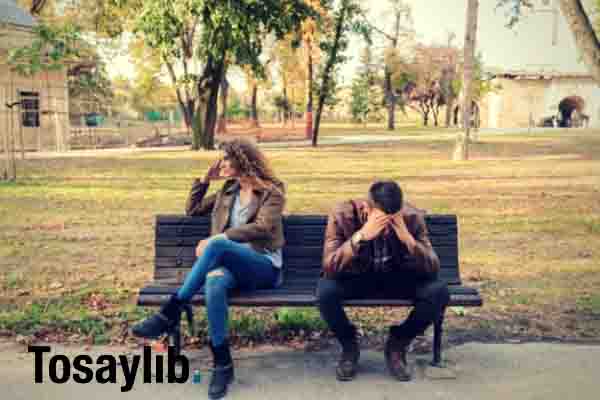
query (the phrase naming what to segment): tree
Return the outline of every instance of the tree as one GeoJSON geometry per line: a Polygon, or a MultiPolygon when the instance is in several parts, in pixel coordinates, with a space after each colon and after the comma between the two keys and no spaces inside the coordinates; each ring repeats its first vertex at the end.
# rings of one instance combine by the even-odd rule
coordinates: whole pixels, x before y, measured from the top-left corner
{"type": "Polygon", "coordinates": [[[47,0],[32,0],[31,3],[30,9],[30,13],[33,15],[39,15],[42,10],[45,6],[47,2],[47,0]]]}
{"type": "Polygon", "coordinates": [[[469,157],[468,148],[470,137],[470,116],[472,105],[472,82],[476,43],[476,37],[478,20],[479,0],[468,0],[466,24],[464,52],[463,81],[464,85],[463,106],[463,125],[465,132],[457,134],[457,137],[454,154],[454,160],[468,160],[469,157]]]}
{"type": "MultiPolygon", "coordinates": [[[[147,82],[156,81],[164,64],[175,90],[177,99],[186,125],[192,132],[192,149],[198,149],[204,144],[201,120],[202,106],[201,92],[194,89],[200,72],[194,67],[202,61],[195,49],[197,45],[200,16],[200,7],[196,4],[187,0],[178,0],[171,2],[160,0],[149,0],[142,2],[131,0],[113,0],[123,9],[136,10],[129,13],[136,37],[136,41],[142,49],[137,54],[148,55],[149,67],[144,67],[145,55],[140,60],[142,67],[141,72],[145,71],[150,74],[147,78],[147,82]]],[[[136,54],[134,50],[131,55],[136,59],[136,54]]]]}
{"type": "MultiPolygon", "coordinates": [[[[581,0],[559,0],[560,9],[565,18],[574,37],[577,47],[588,70],[596,82],[600,83],[600,43],[597,34],[585,8],[581,0]]],[[[510,7],[512,12],[508,25],[510,28],[518,22],[522,14],[523,8],[529,8],[533,7],[531,0],[497,0],[498,7],[510,7]]]]}
{"type": "Polygon", "coordinates": [[[304,56],[306,60],[306,116],[305,135],[307,139],[311,138],[313,130],[313,113],[314,91],[314,66],[319,63],[321,52],[318,45],[323,28],[322,22],[328,19],[327,10],[323,7],[321,0],[307,0],[307,2],[315,11],[320,18],[309,17],[304,20],[301,27],[301,31],[304,56]]]}
{"type": "Polygon", "coordinates": [[[439,81],[442,101],[446,108],[445,121],[445,126],[449,128],[452,124],[452,116],[454,107],[454,103],[459,93],[456,86],[458,61],[458,49],[453,46],[453,42],[456,37],[455,33],[449,33],[446,46],[446,49],[448,56],[442,68],[440,79],[439,81]]]}
{"type": "Polygon", "coordinates": [[[273,104],[277,110],[281,121],[284,122],[289,114],[291,109],[291,107],[287,96],[282,93],[280,94],[276,94],[273,98],[273,104]]]}
{"type": "Polygon", "coordinates": [[[284,111],[282,114],[284,127],[286,125],[292,111],[294,102],[290,92],[295,88],[300,86],[303,90],[299,93],[306,93],[304,86],[307,80],[306,75],[307,64],[303,62],[303,58],[295,38],[293,34],[288,34],[284,39],[277,42],[273,48],[272,54],[270,59],[274,61],[276,72],[281,80],[282,92],[282,100],[275,102],[276,107],[284,111]]]}
{"type": "Polygon", "coordinates": [[[443,46],[434,46],[416,45],[414,51],[414,62],[404,65],[405,70],[409,73],[407,79],[410,79],[411,84],[408,93],[408,106],[420,113],[423,119],[423,125],[428,126],[430,115],[433,116],[435,126],[439,126],[439,116],[441,107],[447,104],[442,84],[450,86],[451,82],[444,82],[444,71],[453,60],[456,51],[443,46]]]}
{"type": "Polygon", "coordinates": [[[415,33],[412,27],[412,11],[410,6],[405,0],[389,0],[390,7],[386,14],[391,16],[391,27],[384,31],[378,27],[382,23],[373,23],[366,21],[370,29],[374,32],[382,36],[386,42],[384,60],[384,79],[383,88],[388,115],[387,130],[395,130],[395,117],[396,107],[402,100],[402,95],[401,88],[394,85],[395,81],[400,82],[402,86],[406,83],[401,80],[394,79],[395,75],[403,74],[397,70],[404,67],[404,62],[401,54],[402,46],[407,42],[411,45],[414,40],[415,33]]]}
{"type": "Polygon", "coordinates": [[[318,141],[318,136],[323,109],[327,99],[335,92],[335,70],[347,59],[342,55],[348,44],[348,35],[352,32],[359,32],[368,37],[370,33],[368,28],[361,19],[363,12],[360,7],[358,0],[341,0],[334,4],[331,14],[332,28],[325,28],[328,34],[323,34],[320,47],[325,56],[325,64],[322,66],[318,97],[317,113],[316,115],[312,138],[312,145],[316,148],[318,141]]]}
{"type": "Polygon", "coordinates": [[[250,68],[247,68],[245,71],[247,85],[250,92],[250,106],[249,104],[250,112],[250,118],[252,127],[256,128],[260,126],[258,115],[257,102],[258,91],[259,79],[255,76],[250,68]]]}
{"type": "Polygon", "coordinates": [[[230,100],[227,107],[226,113],[229,118],[237,119],[244,118],[248,116],[249,112],[243,105],[240,97],[233,88],[228,88],[228,96],[230,100]]]}
{"type": "Polygon", "coordinates": [[[361,122],[366,124],[368,116],[369,110],[368,92],[369,88],[368,83],[363,77],[357,75],[352,82],[351,95],[350,111],[354,120],[357,122],[361,122]]]}
{"type": "Polygon", "coordinates": [[[352,96],[350,104],[351,114],[355,120],[366,124],[371,116],[376,114],[381,109],[384,102],[380,81],[377,76],[372,53],[369,42],[365,48],[364,48],[360,58],[362,64],[358,69],[356,76],[353,80],[351,90],[352,96]]]}
{"type": "MultiPolygon", "coordinates": [[[[247,66],[243,68],[245,75],[249,93],[250,93],[250,105],[249,103],[251,126],[255,128],[260,127],[258,108],[258,93],[259,87],[269,88],[271,80],[268,73],[265,73],[259,76],[253,71],[251,67],[247,66]]],[[[264,64],[265,68],[263,69],[267,70],[267,66],[271,63],[272,59],[271,57],[264,64]]]]}
{"type": "MultiPolygon", "coordinates": [[[[192,126],[199,139],[198,147],[209,149],[214,148],[214,134],[217,117],[217,108],[218,94],[228,61],[231,59],[232,64],[251,66],[257,75],[262,75],[263,69],[259,59],[262,51],[264,38],[271,34],[281,39],[288,32],[298,29],[302,20],[314,12],[302,0],[266,0],[259,2],[252,0],[243,0],[232,2],[226,2],[218,0],[145,0],[136,18],[136,28],[151,47],[160,49],[166,60],[188,58],[195,54],[203,65],[201,74],[186,73],[178,82],[193,87],[198,96],[192,126]],[[193,47],[188,45],[197,39],[197,44],[193,47]]],[[[136,0],[113,0],[125,7],[136,0]]]]}
{"type": "Polygon", "coordinates": [[[76,112],[85,113],[93,111],[97,111],[108,112],[114,96],[112,84],[110,79],[104,62],[98,59],[91,68],[82,68],[75,73],[72,69],[68,82],[69,100],[69,112],[72,114],[76,112]]]}

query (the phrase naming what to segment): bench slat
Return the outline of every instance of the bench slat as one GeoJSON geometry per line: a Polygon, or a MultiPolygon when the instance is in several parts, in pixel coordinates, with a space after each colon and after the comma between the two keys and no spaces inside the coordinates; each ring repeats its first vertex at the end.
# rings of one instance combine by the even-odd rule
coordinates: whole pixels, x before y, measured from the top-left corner
{"type": "MultiPolygon", "coordinates": [[[[187,257],[183,257],[179,258],[175,257],[159,257],[155,259],[155,269],[168,268],[191,268],[195,262],[195,258],[187,257]]],[[[284,260],[286,268],[293,268],[297,267],[307,269],[315,269],[320,270],[321,266],[321,259],[310,259],[293,258],[284,260]]],[[[456,270],[456,264],[453,264],[446,258],[442,266],[441,270],[456,270]]],[[[405,261],[407,266],[413,263],[411,259],[405,261]]]]}
{"type": "MultiPolygon", "coordinates": [[[[283,249],[283,255],[284,259],[312,259],[320,262],[323,250],[321,246],[285,246],[283,249]]],[[[155,257],[161,258],[162,257],[174,257],[195,258],[195,253],[196,245],[190,246],[176,246],[156,245],[155,257]]],[[[455,258],[457,250],[456,250],[455,246],[434,246],[436,252],[440,258],[455,258]]]]}
{"type": "MultiPolygon", "coordinates": [[[[156,230],[156,237],[160,239],[182,237],[197,237],[202,238],[208,236],[210,231],[209,227],[205,225],[189,225],[157,225],[156,230]]],[[[284,235],[289,242],[299,242],[306,238],[323,238],[325,231],[324,227],[317,228],[309,226],[305,227],[299,226],[292,228],[287,226],[284,230],[284,235]]],[[[451,237],[456,238],[457,232],[455,228],[449,225],[428,225],[428,234],[433,237],[440,236],[446,238],[451,237]]]]}
{"type": "MultiPolygon", "coordinates": [[[[301,285],[305,283],[309,284],[313,287],[315,287],[320,270],[316,268],[303,271],[286,271],[284,283],[288,285],[301,285]]],[[[190,269],[191,268],[162,268],[154,270],[154,280],[170,280],[182,283],[190,269]]],[[[441,270],[438,278],[452,284],[460,284],[460,280],[456,273],[450,270],[446,274],[445,270],[441,270]]]]}
{"type": "MultiPolygon", "coordinates": [[[[209,221],[208,217],[192,217],[180,215],[156,215],[156,222],[162,224],[172,224],[176,225],[181,224],[194,224],[196,225],[205,224],[209,221]]],[[[321,215],[289,215],[284,217],[284,223],[291,225],[322,225],[326,224],[327,216],[321,215]]],[[[438,224],[456,224],[457,219],[455,215],[449,214],[426,214],[425,217],[426,222],[434,221],[438,224]]]]}

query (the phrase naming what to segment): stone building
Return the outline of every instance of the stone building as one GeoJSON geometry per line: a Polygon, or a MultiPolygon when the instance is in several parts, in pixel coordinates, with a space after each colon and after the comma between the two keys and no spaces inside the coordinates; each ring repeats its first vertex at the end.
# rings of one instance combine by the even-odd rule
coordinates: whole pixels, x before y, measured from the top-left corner
{"type": "Polygon", "coordinates": [[[494,84],[499,85],[501,90],[488,94],[481,102],[481,126],[489,128],[525,128],[531,126],[560,126],[600,128],[600,87],[589,74],[581,73],[510,71],[501,71],[492,74],[494,84]]]}
{"type": "Polygon", "coordinates": [[[12,0],[0,0],[0,148],[4,148],[7,140],[14,136],[16,149],[20,149],[22,143],[26,150],[65,150],[69,129],[69,110],[67,70],[42,72],[32,76],[22,76],[12,69],[7,62],[9,51],[15,48],[29,45],[34,39],[33,30],[37,23],[31,15],[12,0]]]}

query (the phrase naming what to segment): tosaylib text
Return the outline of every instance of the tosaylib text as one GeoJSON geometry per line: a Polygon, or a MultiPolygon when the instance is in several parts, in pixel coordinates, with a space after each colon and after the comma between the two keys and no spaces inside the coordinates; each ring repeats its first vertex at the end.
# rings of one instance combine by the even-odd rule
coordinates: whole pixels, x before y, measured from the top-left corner
{"type": "MultiPolygon", "coordinates": [[[[132,389],[141,366],[143,373],[143,383],[164,383],[164,355],[160,354],[155,355],[155,363],[152,362],[152,352],[150,346],[145,346],[141,355],[130,356],[122,355],[117,356],[108,354],[100,355],[94,358],[90,355],[84,354],[77,355],[71,359],[65,355],[56,354],[49,357],[45,353],[51,353],[51,346],[29,346],[27,351],[34,354],[34,375],[35,383],[43,383],[46,369],[51,382],[61,384],[71,381],[81,384],[87,384],[94,381],[103,384],[116,384],[119,373],[124,377],[125,384],[120,387],[121,392],[127,392],[132,389]],[[151,380],[154,374],[155,380],[151,380]]],[[[189,360],[183,355],[177,355],[174,348],[169,346],[167,354],[167,383],[186,383],[189,377],[189,360]],[[178,372],[176,368],[177,363],[181,364],[178,372]]]]}

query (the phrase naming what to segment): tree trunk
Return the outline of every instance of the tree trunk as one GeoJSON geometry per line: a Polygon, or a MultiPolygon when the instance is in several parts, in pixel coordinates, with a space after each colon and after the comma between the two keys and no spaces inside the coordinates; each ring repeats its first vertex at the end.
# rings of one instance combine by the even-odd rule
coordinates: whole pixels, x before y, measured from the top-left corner
{"type": "Polygon", "coordinates": [[[321,84],[321,87],[314,129],[312,137],[312,146],[316,148],[318,141],[318,136],[320,125],[321,117],[326,96],[326,88],[328,87],[331,74],[336,61],[339,44],[341,38],[342,30],[346,15],[347,8],[347,4],[343,1],[341,6],[340,15],[336,23],[336,31],[333,46],[325,68],[321,84]]]}
{"type": "Polygon", "coordinates": [[[206,90],[198,98],[196,102],[196,108],[194,112],[194,116],[192,122],[192,150],[199,150],[202,146],[204,140],[203,139],[206,115],[207,106],[207,102],[208,96],[206,90]]]}
{"type": "Polygon", "coordinates": [[[221,84],[221,90],[220,94],[221,104],[221,111],[218,122],[217,133],[226,133],[227,131],[226,123],[227,113],[227,105],[229,85],[228,81],[226,77],[226,73],[225,71],[221,84]]]}
{"type": "Polygon", "coordinates": [[[434,119],[434,126],[437,127],[439,126],[439,104],[435,104],[436,100],[432,100],[434,101],[434,103],[431,108],[433,117],[434,119]]]}
{"type": "Polygon", "coordinates": [[[204,72],[197,85],[197,89],[199,94],[199,102],[203,103],[197,108],[200,110],[204,109],[204,115],[195,117],[193,145],[193,149],[199,149],[198,145],[207,150],[214,150],[214,140],[217,117],[217,108],[219,89],[224,75],[225,67],[224,59],[225,53],[224,50],[217,62],[211,55],[207,61],[204,72]]]}
{"type": "Polygon", "coordinates": [[[457,161],[464,160],[468,160],[469,156],[468,147],[470,139],[470,125],[472,101],[473,72],[474,68],[474,57],[476,45],[476,38],[478,19],[479,0],[468,0],[466,30],[465,34],[463,84],[463,118],[464,133],[458,133],[456,143],[453,159],[457,161]]]}
{"type": "Polygon", "coordinates": [[[451,127],[452,123],[452,117],[454,105],[454,97],[450,97],[447,99],[447,103],[445,109],[446,113],[445,118],[445,124],[446,128],[447,128],[451,127]]]}
{"type": "Polygon", "coordinates": [[[305,138],[310,139],[312,135],[313,125],[313,69],[312,48],[312,44],[309,40],[307,43],[308,60],[307,65],[308,74],[307,78],[308,88],[308,96],[306,110],[306,117],[305,138]]]}
{"type": "Polygon", "coordinates": [[[183,115],[184,121],[189,134],[191,129],[193,132],[194,115],[196,107],[196,100],[190,96],[186,91],[185,100],[179,87],[177,87],[177,78],[175,72],[174,66],[167,58],[163,57],[163,61],[167,67],[172,83],[176,88],[176,95],[179,106],[183,115]]]}
{"type": "Polygon", "coordinates": [[[385,68],[385,74],[384,87],[386,103],[387,103],[388,117],[387,130],[395,130],[395,113],[396,99],[395,95],[393,91],[391,80],[391,72],[387,66],[385,68]]]}
{"type": "Polygon", "coordinates": [[[582,55],[583,61],[596,82],[600,85],[600,42],[580,0],[560,0],[560,8],[573,34],[577,46],[582,55]]]}
{"type": "Polygon", "coordinates": [[[257,96],[258,88],[256,83],[255,83],[252,88],[251,107],[251,113],[252,127],[256,128],[260,127],[258,115],[257,104],[257,96]]]}
{"type": "Polygon", "coordinates": [[[282,93],[284,101],[283,112],[283,127],[286,127],[287,125],[289,114],[289,105],[288,107],[289,102],[287,94],[287,86],[284,82],[283,91],[283,93],[282,93]]]}
{"type": "MultiPolygon", "coordinates": [[[[388,123],[387,130],[395,130],[395,108],[397,101],[397,99],[392,87],[391,76],[392,74],[389,67],[387,65],[385,68],[384,88],[385,96],[388,108],[388,123]]],[[[395,14],[395,23],[394,36],[390,40],[391,48],[395,49],[397,47],[400,31],[402,14],[401,10],[395,14]]]]}
{"type": "Polygon", "coordinates": [[[203,148],[206,150],[210,150],[214,149],[214,141],[217,118],[217,107],[219,90],[224,70],[223,62],[217,66],[214,76],[209,86],[209,90],[208,97],[206,114],[203,139],[203,148]]]}

